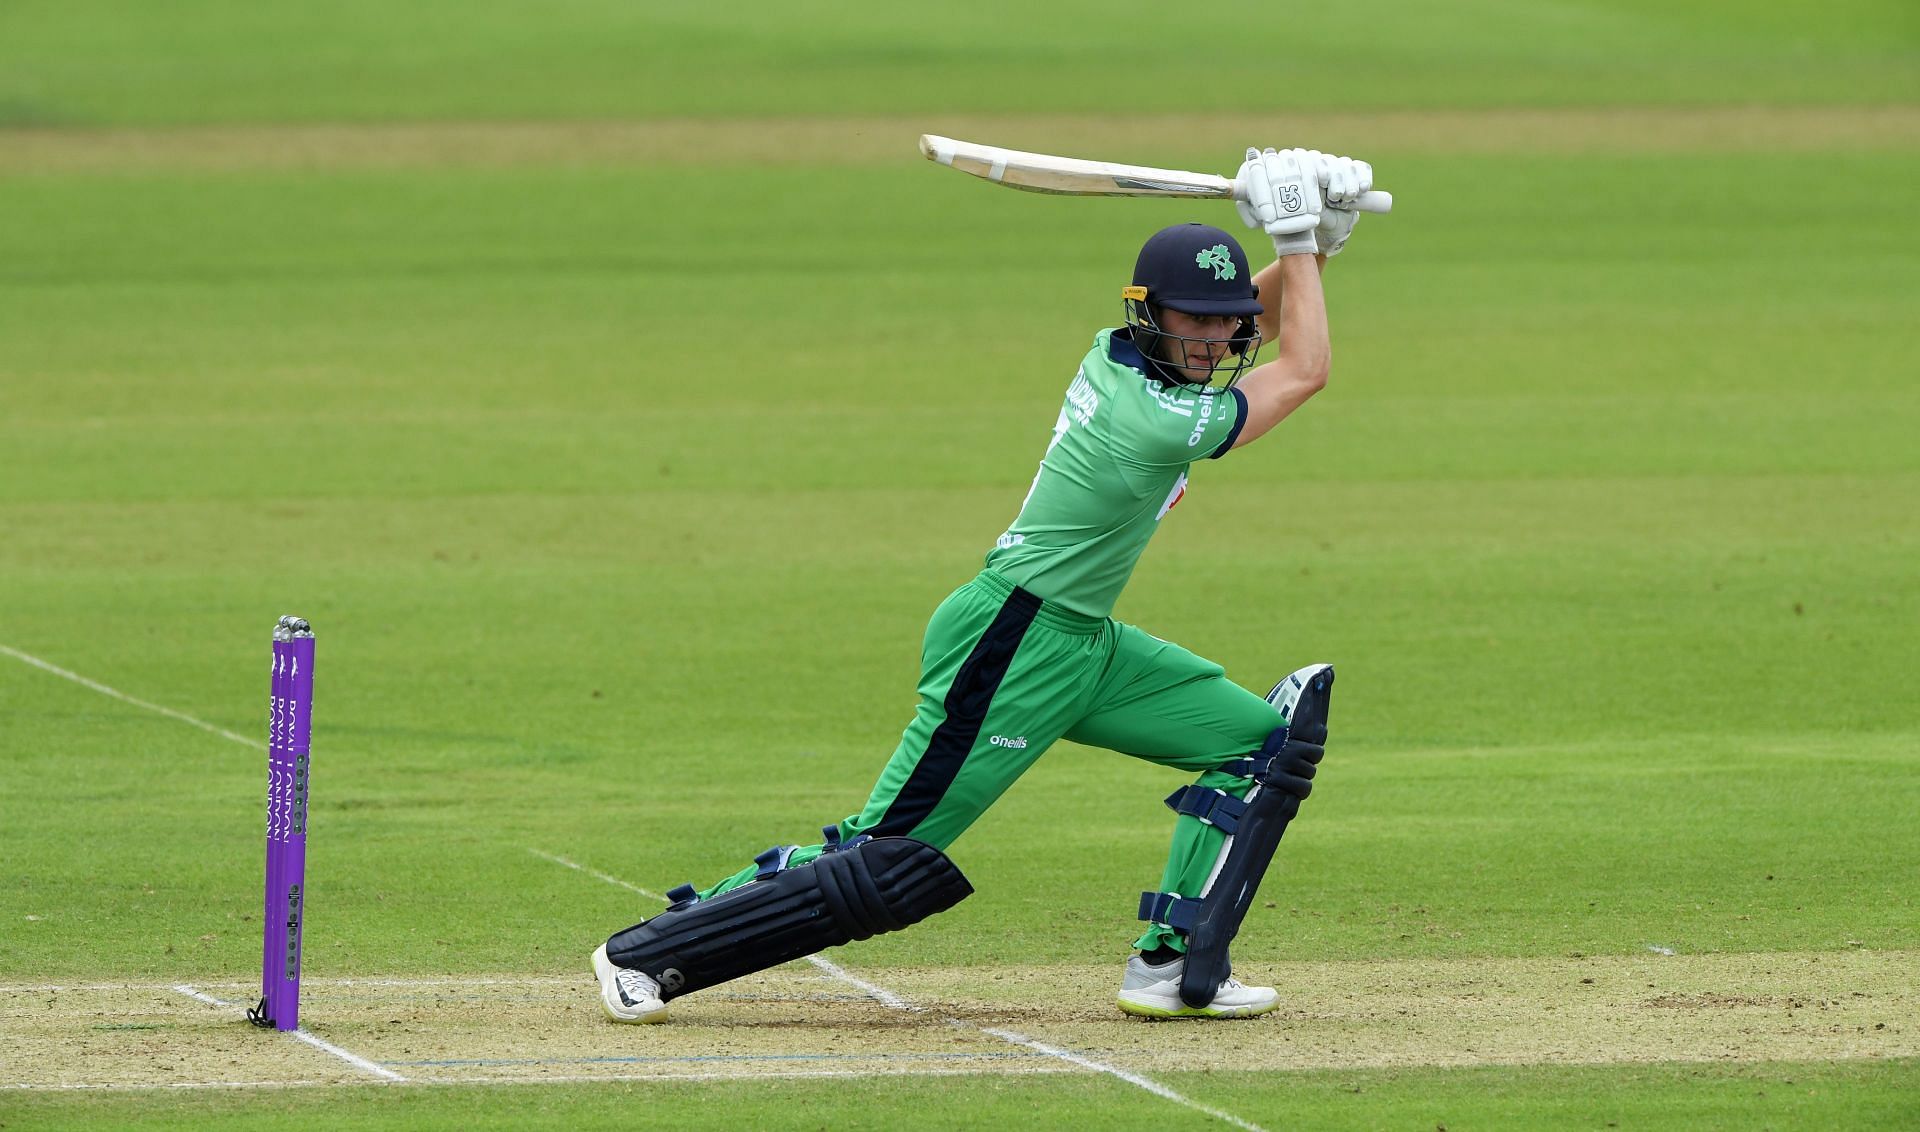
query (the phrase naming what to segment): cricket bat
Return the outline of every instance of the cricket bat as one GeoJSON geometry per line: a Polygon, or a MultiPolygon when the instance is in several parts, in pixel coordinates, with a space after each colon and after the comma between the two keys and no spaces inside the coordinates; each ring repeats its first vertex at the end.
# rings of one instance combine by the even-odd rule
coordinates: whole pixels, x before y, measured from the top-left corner
{"type": "MultiPolygon", "coordinates": [[[[919,144],[922,154],[930,160],[1007,187],[1048,194],[1103,196],[1247,199],[1237,180],[1213,174],[1079,159],[1000,148],[933,135],[922,135],[919,144]]],[[[1354,207],[1361,212],[1388,213],[1393,205],[1391,193],[1372,190],[1359,197],[1354,207]]]]}

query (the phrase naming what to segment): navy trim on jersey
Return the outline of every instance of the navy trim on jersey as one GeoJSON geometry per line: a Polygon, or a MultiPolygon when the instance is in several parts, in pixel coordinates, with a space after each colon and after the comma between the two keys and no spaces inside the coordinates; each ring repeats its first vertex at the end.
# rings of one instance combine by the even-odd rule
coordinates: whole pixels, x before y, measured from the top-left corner
{"type": "Polygon", "coordinates": [[[1245,394],[1236,386],[1230,386],[1227,391],[1235,398],[1238,412],[1228,434],[1221,444],[1210,454],[1209,459],[1218,459],[1231,449],[1240,434],[1248,415],[1248,404],[1245,394]]]}
{"type": "Polygon", "coordinates": [[[1145,375],[1148,371],[1148,363],[1136,344],[1131,339],[1130,328],[1121,328],[1114,331],[1109,340],[1109,356],[1112,361],[1136,370],[1145,375]]]}
{"type": "Polygon", "coordinates": [[[1041,609],[1042,599],[1024,588],[1015,587],[954,677],[944,701],[944,718],[929,738],[928,745],[880,821],[869,831],[873,837],[911,836],[918,825],[932,813],[952,785],[977,740],[992,701],[1028,629],[1041,609]]]}

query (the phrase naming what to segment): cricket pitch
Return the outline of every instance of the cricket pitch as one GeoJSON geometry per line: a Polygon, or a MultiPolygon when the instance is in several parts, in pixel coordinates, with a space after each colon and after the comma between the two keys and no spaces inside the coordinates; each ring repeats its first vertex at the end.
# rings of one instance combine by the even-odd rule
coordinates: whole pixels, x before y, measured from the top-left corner
{"type": "Polygon", "coordinates": [[[1920,951],[1849,951],[1717,955],[1269,964],[1249,973],[1281,988],[1281,1010],[1256,1021],[1148,1023],[1122,1017],[1111,1005],[1119,965],[1000,970],[899,968],[859,974],[885,986],[878,998],[824,968],[798,963],[676,1001],[668,1024],[621,1028],[602,1018],[590,975],[308,979],[303,998],[303,1036],[257,1030],[241,1018],[258,987],[234,983],[0,987],[0,1089],[214,1088],[380,1083],[457,1084],[903,1075],[1002,1074],[1086,1071],[1060,1050],[1138,1075],[1225,1065],[1274,1071],[1330,1068],[1905,1058],[1920,1055],[1920,951]]]}

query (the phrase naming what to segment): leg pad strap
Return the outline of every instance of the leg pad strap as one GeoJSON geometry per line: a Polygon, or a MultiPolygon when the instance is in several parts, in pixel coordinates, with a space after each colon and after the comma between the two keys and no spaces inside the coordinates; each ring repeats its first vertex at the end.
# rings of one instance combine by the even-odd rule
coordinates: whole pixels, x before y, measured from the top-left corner
{"type": "Polygon", "coordinates": [[[1219,789],[1190,785],[1179,788],[1165,799],[1166,805],[1177,813],[1192,816],[1206,824],[1214,826],[1229,834],[1235,833],[1247,803],[1219,789]]]}
{"type": "Polygon", "coordinates": [[[1142,892],[1138,915],[1140,920],[1164,924],[1184,934],[1190,933],[1197,922],[1201,905],[1200,901],[1169,893],[1142,892]]]}

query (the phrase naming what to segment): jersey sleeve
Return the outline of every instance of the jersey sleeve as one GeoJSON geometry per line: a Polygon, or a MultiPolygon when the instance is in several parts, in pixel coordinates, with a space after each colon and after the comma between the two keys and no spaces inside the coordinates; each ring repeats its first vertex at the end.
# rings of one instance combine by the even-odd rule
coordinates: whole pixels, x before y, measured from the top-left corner
{"type": "Polygon", "coordinates": [[[1141,379],[1127,412],[1116,414],[1114,437],[1118,449],[1132,462],[1151,467],[1182,466],[1201,458],[1217,458],[1231,449],[1246,418],[1247,406],[1245,395],[1235,387],[1208,390],[1169,388],[1141,379]]]}

